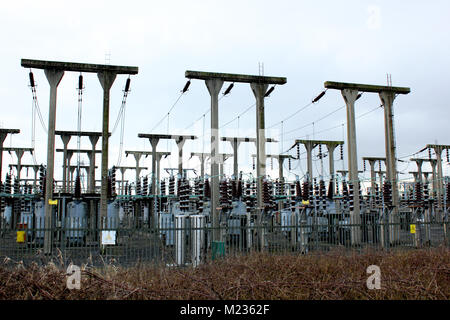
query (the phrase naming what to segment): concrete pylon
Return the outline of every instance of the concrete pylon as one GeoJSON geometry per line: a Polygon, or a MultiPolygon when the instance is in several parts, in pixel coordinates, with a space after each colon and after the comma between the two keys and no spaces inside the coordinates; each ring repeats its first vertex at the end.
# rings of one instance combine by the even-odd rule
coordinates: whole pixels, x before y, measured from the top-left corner
{"type": "Polygon", "coordinates": [[[46,230],[44,233],[44,254],[52,254],[53,234],[51,229],[53,225],[53,211],[49,201],[53,199],[54,162],[55,144],[56,107],[57,99],[57,88],[64,74],[64,71],[53,69],[45,69],[45,74],[50,86],[49,112],[48,129],[47,158],[46,184],[45,203],[45,226],[46,230]]]}
{"type": "Polygon", "coordinates": [[[219,229],[219,210],[217,209],[219,205],[219,155],[220,151],[219,146],[219,128],[218,126],[219,122],[218,115],[218,95],[223,85],[224,81],[216,79],[207,79],[205,83],[210,94],[211,102],[211,178],[211,202],[212,224],[213,229],[212,234],[213,241],[221,241],[219,229]]]}
{"type": "Polygon", "coordinates": [[[110,94],[110,90],[116,78],[117,73],[110,71],[106,71],[102,72],[98,72],[97,75],[103,89],[103,110],[102,143],[102,151],[101,174],[101,186],[100,209],[100,214],[101,220],[106,219],[107,213],[107,204],[108,182],[108,170],[109,136],[109,114],[110,94]]]}
{"type": "MultiPolygon", "coordinates": [[[[355,112],[354,107],[358,94],[358,90],[344,89],[341,92],[347,107],[347,130],[348,152],[348,161],[349,181],[353,186],[353,201],[354,207],[352,211],[350,211],[350,216],[351,224],[355,224],[357,225],[361,224],[360,209],[359,187],[358,168],[357,156],[356,133],[355,112]]],[[[361,241],[361,232],[360,227],[356,226],[351,228],[351,241],[352,245],[360,245],[361,241]]]]}
{"type": "Polygon", "coordinates": [[[260,211],[263,206],[263,201],[262,186],[263,180],[266,175],[266,152],[265,145],[266,141],[265,134],[265,118],[264,101],[264,97],[266,93],[268,88],[268,84],[252,83],[250,85],[256,100],[256,136],[257,142],[256,151],[256,157],[257,193],[257,206],[260,211]]]}

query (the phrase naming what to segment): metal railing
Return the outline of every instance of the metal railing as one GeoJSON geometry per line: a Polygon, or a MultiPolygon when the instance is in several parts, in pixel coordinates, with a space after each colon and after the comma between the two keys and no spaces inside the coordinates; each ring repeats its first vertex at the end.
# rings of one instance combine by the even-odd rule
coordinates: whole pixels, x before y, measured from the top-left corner
{"type": "Polygon", "coordinates": [[[393,248],[415,248],[429,246],[449,245],[448,223],[435,221],[427,222],[404,219],[397,223],[380,222],[374,219],[364,219],[358,223],[332,219],[328,217],[316,217],[316,219],[303,219],[298,215],[276,215],[258,225],[247,216],[242,216],[222,222],[218,230],[220,241],[212,241],[213,229],[207,216],[195,215],[160,216],[156,229],[151,227],[141,219],[106,219],[103,223],[93,222],[89,219],[72,218],[57,222],[50,228],[45,228],[43,218],[23,217],[15,227],[3,222],[0,231],[0,257],[3,261],[6,257],[15,261],[46,263],[51,260],[66,264],[70,263],[95,265],[110,264],[129,266],[139,263],[152,263],[175,266],[197,265],[224,256],[239,255],[257,251],[290,254],[306,254],[312,252],[328,251],[338,248],[362,250],[369,248],[389,250],[393,248]],[[46,232],[52,240],[52,254],[44,254],[43,246],[46,232]]]}

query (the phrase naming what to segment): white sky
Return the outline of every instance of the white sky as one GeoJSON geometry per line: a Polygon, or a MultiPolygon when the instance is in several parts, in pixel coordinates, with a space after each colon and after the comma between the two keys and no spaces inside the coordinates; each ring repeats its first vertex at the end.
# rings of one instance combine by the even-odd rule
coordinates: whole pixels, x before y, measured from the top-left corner
{"type": "MultiPolygon", "coordinates": [[[[2,99],[0,125],[4,128],[18,128],[22,133],[7,137],[4,146],[30,147],[31,143],[32,98],[28,83],[28,70],[20,66],[20,58],[93,63],[105,63],[105,54],[110,53],[110,64],[139,66],[139,74],[132,77],[126,108],[124,150],[151,150],[148,141],[137,137],[137,133],[167,133],[167,118],[156,130],[150,131],[164,116],[178,97],[186,81],[183,73],[188,70],[250,74],[258,74],[258,62],[264,62],[264,75],[287,77],[287,84],[278,87],[266,101],[266,127],[273,125],[307,104],[322,91],[325,80],[386,85],[386,73],[392,74],[393,85],[411,87],[411,94],[399,96],[395,101],[395,126],[398,158],[420,151],[427,143],[448,144],[449,94],[445,79],[449,69],[450,44],[448,40],[450,3],[446,1],[243,1],[80,1],[4,1],[0,6],[1,54],[0,95],[2,99]]],[[[329,90],[321,100],[283,123],[283,133],[310,124],[305,128],[280,136],[281,124],[269,130],[266,134],[284,142],[267,145],[267,152],[275,153],[286,150],[297,137],[347,141],[339,124],[345,122],[345,108],[320,121],[316,121],[345,104],[339,91],[329,90]],[[318,133],[333,126],[338,128],[318,133]]],[[[193,79],[190,89],[179,101],[169,116],[170,133],[203,134],[203,120],[198,121],[187,130],[183,130],[202,116],[209,106],[209,94],[203,81],[193,79]]],[[[364,156],[385,156],[383,110],[379,109],[357,120],[358,159],[364,156]]],[[[77,73],[66,72],[58,89],[57,130],[77,130],[77,73]]],[[[85,74],[82,131],[101,131],[102,91],[96,75],[85,74]]],[[[227,123],[255,102],[248,84],[235,84],[231,94],[220,100],[219,127],[227,123]]],[[[240,118],[220,130],[222,136],[238,135],[255,136],[255,112],[254,107],[240,118]]],[[[42,70],[33,70],[41,111],[47,126],[49,86],[42,70]]],[[[111,90],[110,129],[114,125],[121,102],[126,76],[118,76],[111,90]]],[[[189,152],[209,152],[209,137],[206,131],[206,143],[188,141],[185,145],[185,167],[199,169],[198,160],[187,161],[189,152]]],[[[45,163],[47,138],[38,121],[36,127],[36,157],[38,163],[45,163]]],[[[376,94],[365,94],[357,103],[356,116],[375,108],[381,102],[376,94]]],[[[240,147],[240,165],[245,172],[252,168],[248,155],[255,152],[254,145],[244,144],[240,147]]],[[[161,167],[176,167],[176,147],[174,142],[160,141],[158,151],[171,151],[175,154],[161,167]]],[[[119,129],[110,140],[110,166],[117,163],[119,144],[119,129]]],[[[293,171],[284,170],[290,179],[305,172],[306,161],[292,163],[293,171]]],[[[56,156],[56,180],[61,178],[62,153],[56,156]]],[[[399,163],[398,168],[401,172],[416,170],[416,164],[399,163]]],[[[7,165],[17,158],[4,153],[3,174],[7,171],[7,165]]],[[[134,158],[123,155],[121,165],[134,165],[134,158]]],[[[268,160],[268,175],[277,178],[277,164],[272,168],[268,160]]],[[[232,159],[225,162],[225,174],[232,174],[232,159]]],[[[232,152],[229,143],[222,142],[220,152],[232,152]]],[[[24,155],[22,163],[33,163],[30,155],[24,155]]],[[[142,164],[150,169],[152,160],[149,156],[142,164]]],[[[210,126],[210,113],[205,116],[205,129],[210,126]]],[[[320,161],[315,161],[316,173],[320,172],[320,161]]],[[[57,136],[56,147],[62,148],[62,141],[57,136]]],[[[336,161],[336,169],[342,169],[342,161],[336,161]]],[[[76,148],[75,136],[68,146],[76,148]]],[[[90,142],[85,138],[81,144],[87,148],[90,142]]],[[[134,172],[128,171],[128,178],[133,179],[134,172]]],[[[326,176],[329,163],[324,159],[326,176]]],[[[348,155],[345,147],[345,168],[348,155]]],[[[334,157],[339,160],[339,149],[334,157]]],[[[370,177],[368,171],[361,177],[370,177]]]]}

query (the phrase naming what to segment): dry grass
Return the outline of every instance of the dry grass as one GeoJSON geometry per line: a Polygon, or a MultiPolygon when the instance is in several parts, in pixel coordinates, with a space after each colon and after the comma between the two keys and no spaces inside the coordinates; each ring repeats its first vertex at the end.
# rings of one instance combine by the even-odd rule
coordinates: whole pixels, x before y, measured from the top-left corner
{"type": "Polygon", "coordinates": [[[179,299],[231,299],[299,300],[304,299],[439,299],[446,300],[450,298],[450,250],[446,248],[439,248],[391,252],[389,253],[378,251],[366,252],[361,254],[336,251],[325,254],[304,256],[255,254],[218,260],[195,268],[167,268],[151,266],[139,266],[125,269],[109,265],[101,269],[82,266],[81,290],[70,290],[66,288],[66,279],[65,268],[51,264],[41,267],[34,265],[26,268],[19,262],[5,261],[0,267],[0,299],[179,299]],[[381,290],[368,290],[366,286],[367,277],[366,268],[373,263],[381,268],[381,290]]]}

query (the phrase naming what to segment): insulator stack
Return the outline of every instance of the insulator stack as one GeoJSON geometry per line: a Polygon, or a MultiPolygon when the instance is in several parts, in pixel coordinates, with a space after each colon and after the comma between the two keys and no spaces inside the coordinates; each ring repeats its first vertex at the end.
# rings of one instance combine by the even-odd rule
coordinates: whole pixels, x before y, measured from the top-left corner
{"type": "Polygon", "coordinates": [[[175,179],[172,175],[169,179],[169,195],[175,195],[175,179]]]}
{"type": "Polygon", "coordinates": [[[450,161],[449,153],[448,149],[446,149],[446,160],[448,164],[450,162],[449,159],[450,161]]]}
{"type": "Polygon", "coordinates": [[[4,188],[5,192],[5,193],[10,194],[11,194],[11,176],[7,173],[6,175],[4,188]]]}
{"type": "Polygon", "coordinates": [[[391,185],[389,181],[385,181],[384,183],[383,190],[383,198],[385,206],[389,206],[388,207],[392,206],[392,190],[391,185]]]}
{"type": "Polygon", "coordinates": [[[308,180],[307,180],[303,182],[303,187],[300,191],[302,194],[302,200],[306,201],[310,199],[310,184],[308,180]]]}
{"type": "Polygon", "coordinates": [[[109,175],[107,178],[107,197],[108,199],[112,197],[112,183],[111,178],[109,175]]]}
{"type": "Polygon", "coordinates": [[[135,194],[138,195],[142,195],[141,191],[142,193],[141,183],[140,178],[137,182],[136,180],[136,185],[135,194]]]}
{"type": "Polygon", "coordinates": [[[273,199],[274,199],[274,186],[273,182],[268,182],[268,186],[269,202],[268,204],[269,208],[274,208],[275,202],[273,199]]]}
{"type": "Polygon", "coordinates": [[[161,195],[164,196],[166,195],[166,183],[164,179],[162,179],[160,183],[160,187],[161,195]]]}
{"type": "Polygon", "coordinates": [[[281,182],[280,182],[278,178],[275,183],[275,188],[276,194],[277,196],[281,196],[282,194],[281,182]]]}
{"type": "Polygon", "coordinates": [[[142,187],[142,194],[143,196],[147,196],[148,194],[148,176],[146,176],[143,178],[142,187]]]}
{"type": "Polygon", "coordinates": [[[349,210],[352,211],[354,210],[354,188],[353,183],[348,183],[348,200],[349,210]]]}
{"type": "Polygon", "coordinates": [[[245,189],[245,193],[246,211],[249,212],[250,212],[253,207],[253,202],[251,196],[251,183],[248,181],[247,181],[245,189]]]}
{"type": "Polygon", "coordinates": [[[128,194],[131,195],[132,193],[132,185],[130,184],[128,184],[128,194]]]}
{"type": "Polygon", "coordinates": [[[326,198],[327,194],[325,184],[326,183],[322,180],[320,180],[319,184],[319,188],[320,198],[321,202],[322,210],[326,210],[326,198]]]}
{"type": "Polygon", "coordinates": [[[295,183],[295,189],[296,199],[299,200],[302,198],[302,189],[300,183],[300,182],[298,179],[295,183]]]}
{"type": "Polygon", "coordinates": [[[253,158],[252,163],[252,167],[254,171],[256,167],[255,162],[255,158],[253,158]]]}
{"type": "Polygon", "coordinates": [[[114,194],[116,194],[116,168],[114,165],[111,170],[111,176],[112,192],[114,194]]]}
{"type": "Polygon", "coordinates": [[[270,206],[271,199],[269,191],[269,184],[267,180],[264,180],[262,184],[263,200],[264,205],[266,206],[270,206]]]}
{"type": "Polygon", "coordinates": [[[299,161],[300,157],[300,146],[298,143],[296,147],[297,154],[297,158],[299,161]]]}
{"type": "Polygon", "coordinates": [[[243,185],[242,179],[240,179],[238,180],[237,191],[237,197],[238,199],[242,198],[243,192],[242,183],[243,185]]]}
{"type": "Polygon", "coordinates": [[[14,178],[13,190],[14,194],[19,194],[20,192],[20,188],[19,179],[16,178],[18,177],[14,177],[15,179],[14,178]]]}
{"type": "Polygon", "coordinates": [[[290,203],[291,211],[293,212],[295,211],[296,199],[296,183],[290,183],[289,185],[289,189],[290,203]]]}
{"type": "Polygon", "coordinates": [[[334,189],[333,191],[334,186],[333,184],[333,180],[331,179],[329,183],[327,195],[327,197],[330,201],[331,200],[333,199],[333,195],[334,189]]]}
{"type": "Polygon", "coordinates": [[[231,202],[231,200],[229,197],[228,184],[226,180],[222,180],[220,183],[220,187],[219,191],[220,193],[220,197],[219,202],[223,209],[228,208],[231,202]]]}
{"type": "Polygon", "coordinates": [[[431,159],[431,148],[428,148],[428,155],[430,161],[431,159]]]}
{"type": "Polygon", "coordinates": [[[292,170],[291,159],[292,158],[288,158],[288,170],[291,171],[292,170]]]}
{"type": "Polygon", "coordinates": [[[184,179],[180,179],[179,181],[178,179],[178,194],[180,205],[180,210],[183,211],[188,211],[189,209],[189,186],[188,181],[184,179]]]}
{"type": "Polygon", "coordinates": [[[231,181],[231,198],[233,199],[237,199],[237,184],[235,179],[234,179],[232,180],[231,181]]]}
{"type": "Polygon", "coordinates": [[[175,190],[176,188],[176,193],[179,197],[181,193],[182,179],[184,178],[180,178],[176,180],[176,185],[175,190]]]}
{"type": "Polygon", "coordinates": [[[322,151],[322,147],[321,146],[323,145],[319,144],[318,147],[319,151],[318,156],[319,159],[322,159],[323,158],[322,151]]]}
{"type": "Polygon", "coordinates": [[[208,179],[206,179],[204,183],[204,196],[206,200],[210,199],[211,195],[211,193],[210,184],[208,179]]]}
{"type": "Polygon", "coordinates": [[[252,196],[256,196],[257,190],[256,182],[257,181],[253,180],[251,186],[251,194],[252,196]]]}
{"type": "Polygon", "coordinates": [[[198,201],[196,203],[198,212],[201,213],[203,212],[203,198],[204,188],[204,184],[202,179],[199,179],[197,182],[197,186],[196,193],[198,201]]]}
{"type": "Polygon", "coordinates": [[[340,160],[343,160],[344,154],[343,147],[342,143],[340,146],[340,160]]]}
{"type": "Polygon", "coordinates": [[[316,179],[313,179],[313,183],[312,184],[309,188],[308,190],[309,196],[309,200],[311,203],[311,205],[315,206],[316,204],[315,193],[318,192],[317,186],[316,183],[316,179]]]}
{"type": "Polygon", "coordinates": [[[77,174],[75,181],[74,196],[76,199],[80,199],[81,197],[81,181],[79,175],[77,174]]]}
{"type": "Polygon", "coordinates": [[[375,184],[375,204],[377,207],[381,205],[381,199],[380,190],[378,184],[375,184]]]}
{"type": "Polygon", "coordinates": [[[360,182],[358,180],[357,185],[358,185],[359,199],[359,204],[360,210],[362,209],[362,205],[364,200],[362,196],[362,191],[360,182]]]}
{"type": "Polygon", "coordinates": [[[415,196],[416,204],[422,206],[423,206],[424,202],[423,196],[422,183],[418,182],[416,183],[415,184],[415,196]]]}
{"type": "Polygon", "coordinates": [[[450,206],[450,183],[447,183],[446,186],[446,205],[449,206],[450,206]]]}
{"type": "Polygon", "coordinates": [[[425,206],[426,207],[428,208],[430,204],[430,200],[429,195],[428,185],[426,184],[424,185],[423,186],[423,190],[424,200],[423,198],[425,206]]]}

